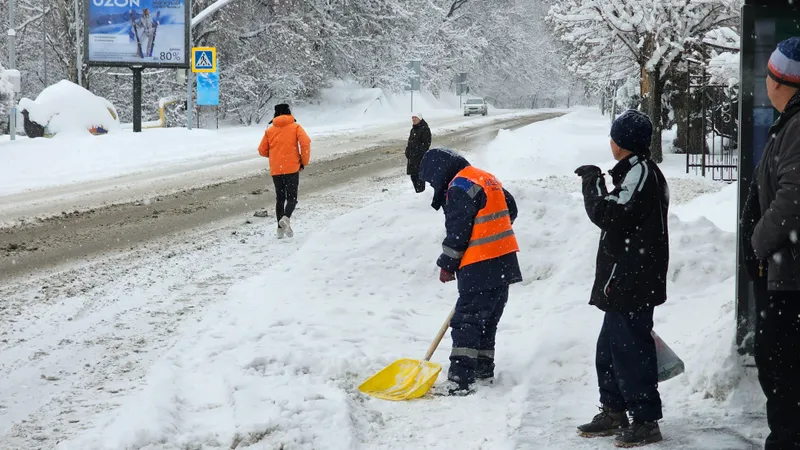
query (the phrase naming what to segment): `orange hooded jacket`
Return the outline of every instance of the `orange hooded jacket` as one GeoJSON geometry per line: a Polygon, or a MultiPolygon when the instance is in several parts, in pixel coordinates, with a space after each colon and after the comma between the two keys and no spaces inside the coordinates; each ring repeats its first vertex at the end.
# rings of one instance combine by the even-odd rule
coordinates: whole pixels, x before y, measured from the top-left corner
{"type": "Polygon", "coordinates": [[[310,139],[302,127],[296,123],[293,115],[281,115],[273,119],[272,125],[267,129],[258,149],[260,155],[269,159],[270,171],[271,176],[295,173],[299,171],[301,166],[308,166],[310,158],[310,139]]]}

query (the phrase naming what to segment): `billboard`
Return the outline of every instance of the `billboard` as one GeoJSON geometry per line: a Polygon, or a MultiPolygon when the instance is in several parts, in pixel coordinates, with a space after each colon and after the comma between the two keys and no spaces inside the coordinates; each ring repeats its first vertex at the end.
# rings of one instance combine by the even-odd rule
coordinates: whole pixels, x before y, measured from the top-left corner
{"type": "Polygon", "coordinates": [[[185,0],[85,0],[85,14],[84,51],[89,65],[106,66],[127,66],[188,68],[190,64],[189,57],[189,12],[185,0]]]}
{"type": "MultiPolygon", "coordinates": [[[[741,46],[740,57],[741,65],[739,125],[739,166],[738,170],[739,206],[737,217],[741,215],[755,167],[759,162],[769,136],[769,129],[778,115],[777,111],[773,108],[767,95],[766,85],[768,60],[779,42],[790,37],[800,36],[800,5],[783,2],[758,2],[747,0],[742,10],[741,46]]],[[[739,229],[737,251],[737,276],[736,297],[737,330],[736,339],[740,354],[752,354],[756,315],[756,297],[766,295],[765,287],[758,285],[749,276],[741,249],[750,243],[741,242],[742,234],[739,229]]]]}
{"type": "Polygon", "coordinates": [[[219,106],[219,72],[201,73],[197,73],[197,106],[219,106]]]}

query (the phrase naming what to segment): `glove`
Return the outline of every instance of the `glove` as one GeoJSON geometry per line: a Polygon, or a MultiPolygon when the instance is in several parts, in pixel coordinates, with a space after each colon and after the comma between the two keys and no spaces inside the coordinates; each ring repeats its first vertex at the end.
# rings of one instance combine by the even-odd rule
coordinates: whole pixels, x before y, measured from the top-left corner
{"type": "Polygon", "coordinates": [[[300,169],[298,170],[302,172],[304,169],[304,165],[302,164],[300,164],[300,169]]]}
{"type": "Polygon", "coordinates": [[[592,165],[583,165],[576,169],[574,173],[583,178],[590,178],[602,175],[602,171],[599,167],[592,165]]]}
{"type": "Polygon", "coordinates": [[[446,269],[441,269],[439,278],[442,283],[446,283],[452,281],[454,281],[456,278],[454,273],[444,270],[446,269]]]}

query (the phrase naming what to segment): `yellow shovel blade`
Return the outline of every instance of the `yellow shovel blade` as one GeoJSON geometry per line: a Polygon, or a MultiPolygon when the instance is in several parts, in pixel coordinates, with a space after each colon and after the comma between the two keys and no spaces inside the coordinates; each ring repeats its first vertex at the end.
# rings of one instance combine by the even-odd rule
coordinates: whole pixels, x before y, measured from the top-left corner
{"type": "Polygon", "coordinates": [[[396,401],[409,400],[423,396],[435,382],[441,370],[441,365],[433,362],[410,359],[400,359],[378,372],[359,386],[359,391],[371,396],[382,399],[396,401]]]}

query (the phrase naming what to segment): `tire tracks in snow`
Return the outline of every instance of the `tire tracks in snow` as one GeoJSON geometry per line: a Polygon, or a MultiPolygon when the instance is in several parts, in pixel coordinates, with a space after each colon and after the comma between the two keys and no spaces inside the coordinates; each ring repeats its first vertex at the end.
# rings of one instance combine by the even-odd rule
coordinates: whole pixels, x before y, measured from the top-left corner
{"type": "MultiPolygon", "coordinates": [[[[79,264],[91,257],[126,250],[149,241],[253,212],[255,205],[270,205],[274,199],[268,174],[264,171],[256,176],[246,175],[230,181],[217,182],[206,179],[206,185],[138,201],[67,213],[51,218],[9,228],[0,228],[0,281],[7,281],[15,277],[52,268],[65,263],[79,264]]],[[[303,173],[300,193],[302,202],[304,196],[396,167],[405,167],[404,142],[377,142],[367,150],[350,153],[310,165],[303,173]]],[[[474,145],[482,140],[493,138],[499,128],[514,128],[563,115],[558,113],[544,113],[535,115],[507,118],[488,125],[449,132],[435,137],[434,145],[461,147],[474,145]]]]}

